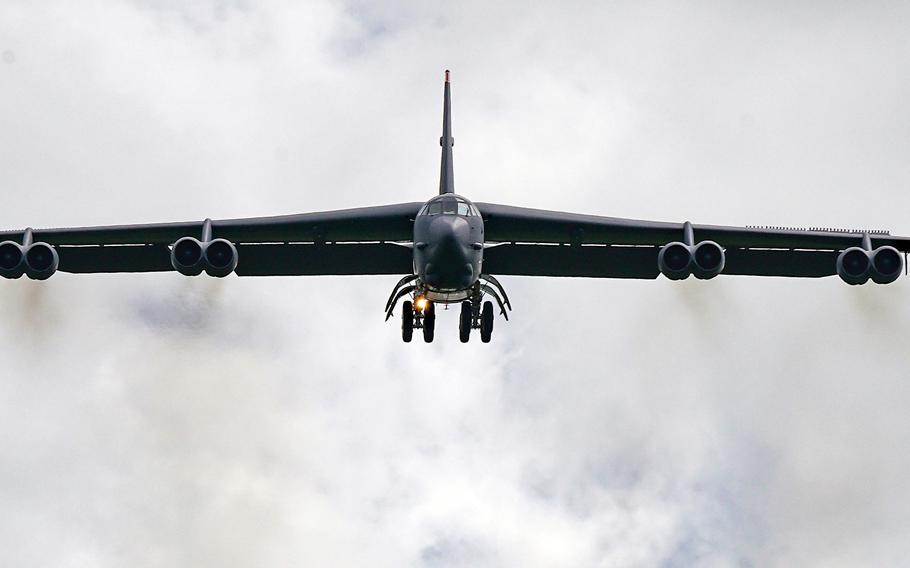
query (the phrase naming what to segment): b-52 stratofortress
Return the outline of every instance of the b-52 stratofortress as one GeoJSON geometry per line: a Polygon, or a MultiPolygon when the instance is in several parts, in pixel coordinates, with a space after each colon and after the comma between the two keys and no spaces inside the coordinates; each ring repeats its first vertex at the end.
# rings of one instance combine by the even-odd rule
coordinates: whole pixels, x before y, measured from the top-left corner
{"type": "Polygon", "coordinates": [[[636,220],[524,208],[490,203],[474,203],[455,193],[449,71],[445,73],[439,193],[428,201],[270,217],[97,227],[0,231],[0,277],[45,280],[56,272],[97,273],[174,271],[187,276],[208,276],[402,275],[385,306],[386,321],[401,300],[401,334],[406,343],[419,328],[426,343],[434,340],[437,304],[459,304],[459,338],[464,343],[477,328],[484,343],[491,339],[496,308],[507,320],[511,303],[497,275],[654,279],[662,274],[670,280],[709,279],[722,274],[813,278],[837,275],[851,285],[892,283],[903,273],[910,237],[894,237],[887,232],[821,228],[735,227],[636,220]]]}

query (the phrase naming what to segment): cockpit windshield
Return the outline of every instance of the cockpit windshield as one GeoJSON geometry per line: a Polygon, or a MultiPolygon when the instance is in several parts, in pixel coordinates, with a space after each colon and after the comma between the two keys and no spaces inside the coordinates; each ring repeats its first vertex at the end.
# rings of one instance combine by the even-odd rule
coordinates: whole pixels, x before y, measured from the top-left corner
{"type": "Polygon", "coordinates": [[[479,213],[473,205],[462,198],[450,195],[435,198],[426,204],[420,212],[421,215],[453,214],[463,216],[470,216],[479,215],[479,213]]]}

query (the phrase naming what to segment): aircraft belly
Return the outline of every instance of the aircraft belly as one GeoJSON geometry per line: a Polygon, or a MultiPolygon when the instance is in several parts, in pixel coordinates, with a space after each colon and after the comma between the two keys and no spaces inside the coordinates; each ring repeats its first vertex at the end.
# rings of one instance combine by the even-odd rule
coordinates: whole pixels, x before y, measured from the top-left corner
{"type": "Polygon", "coordinates": [[[425,291],[425,296],[431,301],[444,304],[461,302],[469,298],[471,294],[471,288],[453,291],[449,290],[435,290],[427,287],[425,291]]]}

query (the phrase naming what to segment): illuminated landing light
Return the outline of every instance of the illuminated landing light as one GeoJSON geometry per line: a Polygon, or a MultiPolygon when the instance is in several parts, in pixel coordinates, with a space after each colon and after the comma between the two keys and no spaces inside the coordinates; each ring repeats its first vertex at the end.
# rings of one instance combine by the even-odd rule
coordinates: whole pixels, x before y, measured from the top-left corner
{"type": "Polygon", "coordinates": [[[428,305],[428,301],[426,297],[421,296],[415,299],[415,306],[418,310],[422,312],[426,307],[428,305]]]}

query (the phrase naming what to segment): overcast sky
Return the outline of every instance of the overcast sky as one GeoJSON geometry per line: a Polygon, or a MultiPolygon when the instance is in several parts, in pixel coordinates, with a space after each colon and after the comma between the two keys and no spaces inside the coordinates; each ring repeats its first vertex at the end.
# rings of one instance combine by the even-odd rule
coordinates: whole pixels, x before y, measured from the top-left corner
{"type": "MultiPolygon", "coordinates": [[[[897,566],[910,557],[910,378],[907,368],[910,292],[907,278],[889,286],[849,287],[835,278],[811,281],[733,277],[681,282],[501,278],[516,306],[512,322],[497,321],[493,344],[459,344],[455,311],[440,312],[435,344],[402,344],[397,322],[383,323],[382,306],[397,277],[192,279],[170,274],[57,276],[46,282],[0,281],[0,565],[21,567],[470,566],[897,566]]],[[[301,212],[428,199],[437,191],[443,69],[452,68],[456,190],[471,199],[606,215],[708,223],[863,227],[910,234],[910,6],[905,2],[693,2],[499,3],[361,2],[37,2],[0,3],[0,226],[10,228],[201,219],[301,212]]]]}

